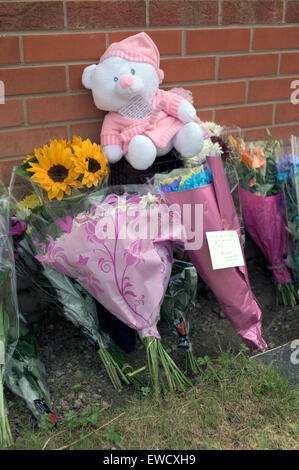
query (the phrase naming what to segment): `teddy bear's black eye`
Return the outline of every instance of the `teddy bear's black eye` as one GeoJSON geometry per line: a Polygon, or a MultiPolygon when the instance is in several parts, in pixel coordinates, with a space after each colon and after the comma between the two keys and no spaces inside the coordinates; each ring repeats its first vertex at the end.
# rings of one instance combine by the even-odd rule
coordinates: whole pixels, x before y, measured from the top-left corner
{"type": "Polygon", "coordinates": [[[117,82],[118,81],[118,77],[114,77],[114,81],[117,82]]]}
{"type": "Polygon", "coordinates": [[[133,69],[131,69],[131,74],[134,75],[135,75],[135,70],[133,69]]]}

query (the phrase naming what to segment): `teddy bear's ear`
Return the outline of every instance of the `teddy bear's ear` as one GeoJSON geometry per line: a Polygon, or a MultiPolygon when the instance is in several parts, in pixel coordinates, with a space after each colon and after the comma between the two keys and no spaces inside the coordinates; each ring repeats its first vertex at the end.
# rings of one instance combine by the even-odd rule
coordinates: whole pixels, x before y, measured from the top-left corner
{"type": "Polygon", "coordinates": [[[90,89],[92,88],[91,82],[92,76],[97,65],[93,64],[84,69],[82,76],[82,83],[85,88],[90,89]]]}

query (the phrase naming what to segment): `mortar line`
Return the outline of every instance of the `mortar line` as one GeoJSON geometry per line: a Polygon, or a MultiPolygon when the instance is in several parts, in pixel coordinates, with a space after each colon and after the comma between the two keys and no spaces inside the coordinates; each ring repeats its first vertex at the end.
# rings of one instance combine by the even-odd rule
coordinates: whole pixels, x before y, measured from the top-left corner
{"type": "Polygon", "coordinates": [[[146,23],[146,27],[149,27],[150,25],[150,11],[149,0],[145,0],[145,7],[146,23]]]}
{"type": "Polygon", "coordinates": [[[186,56],[186,30],[184,30],[186,29],[182,30],[182,48],[181,53],[182,51],[182,56],[186,56]]]}
{"type": "Polygon", "coordinates": [[[23,37],[21,36],[19,36],[19,44],[20,60],[20,64],[23,65],[24,63],[24,52],[23,41],[23,37]]]}
{"type": "Polygon", "coordinates": [[[222,0],[218,0],[218,24],[219,26],[222,25],[222,0]]]}
{"type": "Polygon", "coordinates": [[[63,5],[64,19],[64,28],[67,29],[68,29],[68,23],[67,8],[66,1],[63,1],[63,5]]]}

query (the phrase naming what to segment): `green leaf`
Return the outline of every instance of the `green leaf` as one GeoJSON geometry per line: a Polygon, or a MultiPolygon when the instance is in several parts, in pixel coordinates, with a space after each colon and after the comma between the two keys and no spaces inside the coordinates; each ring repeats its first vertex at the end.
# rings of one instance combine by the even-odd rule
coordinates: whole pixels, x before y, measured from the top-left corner
{"type": "Polygon", "coordinates": [[[7,278],[10,271],[10,268],[8,268],[0,274],[0,286],[4,283],[7,278]]]}
{"type": "Polygon", "coordinates": [[[77,389],[81,387],[81,384],[79,383],[75,384],[70,388],[73,390],[77,389]]]}

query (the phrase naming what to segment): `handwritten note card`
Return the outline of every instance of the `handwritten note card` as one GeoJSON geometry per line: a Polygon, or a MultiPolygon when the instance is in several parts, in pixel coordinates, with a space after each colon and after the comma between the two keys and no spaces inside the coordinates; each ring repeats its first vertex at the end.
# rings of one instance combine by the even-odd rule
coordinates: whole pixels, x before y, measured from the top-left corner
{"type": "Polygon", "coordinates": [[[207,239],[209,247],[213,270],[240,266],[244,266],[244,260],[242,251],[237,231],[223,230],[225,231],[220,231],[206,232],[207,239]]]}

